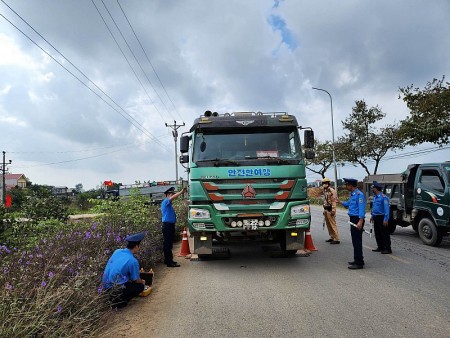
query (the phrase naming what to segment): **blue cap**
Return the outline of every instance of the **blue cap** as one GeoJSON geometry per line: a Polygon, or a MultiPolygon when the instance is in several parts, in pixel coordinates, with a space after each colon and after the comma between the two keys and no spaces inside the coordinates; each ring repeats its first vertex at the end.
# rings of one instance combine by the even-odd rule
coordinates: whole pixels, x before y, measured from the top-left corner
{"type": "Polygon", "coordinates": [[[141,242],[144,237],[144,233],[138,233],[136,234],[130,235],[125,238],[126,241],[129,242],[141,242]]]}
{"type": "Polygon", "coordinates": [[[175,189],[174,187],[171,187],[169,188],[163,193],[167,195],[169,193],[174,193],[175,189]]]}
{"type": "Polygon", "coordinates": [[[351,178],[343,178],[343,179],[345,183],[349,183],[353,184],[351,183],[356,183],[358,182],[357,179],[351,178]]]}
{"type": "Polygon", "coordinates": [[[381,184],[376,181],[373,181],[372,187],[374,187],[378,189],[379,190],[381,190],[383,187],[381,184]]]}

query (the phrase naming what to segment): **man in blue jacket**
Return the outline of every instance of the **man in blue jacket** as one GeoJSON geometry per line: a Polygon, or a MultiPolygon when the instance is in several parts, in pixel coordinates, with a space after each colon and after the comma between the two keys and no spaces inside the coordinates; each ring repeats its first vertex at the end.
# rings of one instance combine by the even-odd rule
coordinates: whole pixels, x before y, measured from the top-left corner
{"type": "Polygon", "coordinates": [[[390,234],[388,226],[389,217],[390,209],[389,203],[389,199],[386,195],[382,193],[383,186],[376,181],[373,181],[372,189],[374,194],[370,222],[374,224],[375,237],[377,244],[377,248],[371,251],[377,252],[381,252],[383,254],[392,254],[391,245],[390,234]]]}
{"type": "Polygon", "coordinates": [[[162,222],[163,244],[163,248],[165,264],[169,267],[178,267],[180,266],[177,262],[173,261],[173,255],[172,251],[173,247],[173,243],[175,232],[176,214],[174,210],[172,205],[172,201],[179,196],[185,191],[185,188],[175,194],[175,188],[171,187],[164,192],[166,197],[161,204],[162,222]]]}
{"type": "Polygon", "coordinates": [[[352,178],[344,178],[346,188],[350,193],[350,197],[348,201],[341,202],[343,206],[348,209],[348,214],[352,224],[350,227],[353,247],[354,249],[354,260],[350,262],[348,268],[351,269],[362,269],[364,266],[364,262],[362,246],[362,237],[365,218],[366,199],[364,194],[357,187],[357,180],[352,178]]]}
{"type": "Polygon", "coordinates": [[[116,249],[106,264],[102,280],[103,286],[110,293],[112,305],[114,307],[120,308],[125,307],[130,300],[139,295],[144,289],[146,281],[140,278],[140,274],[139,263],[134,255],[138,253],[140,247],[140,243],[144,237],[144,233],[139,233],[126,237],[127,247],[123,249],[116,249]]]}

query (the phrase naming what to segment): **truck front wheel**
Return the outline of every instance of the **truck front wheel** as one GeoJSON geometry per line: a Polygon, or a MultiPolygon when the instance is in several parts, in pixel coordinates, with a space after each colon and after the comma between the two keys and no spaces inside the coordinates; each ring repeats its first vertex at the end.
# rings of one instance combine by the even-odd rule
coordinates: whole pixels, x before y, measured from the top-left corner
{"type": "MultiPolygon", "coordinates": [[[[394,210],[391,209],[390,212],[389,216],[388,225],[389,233],[392,234],[395,232],[397,225],[398,222],[397,221],[394,217],[394,210]]],[[[395,211],[395,216],[397,212],[398,211],[395,211]]]]}
{"type": "Polygon", "coordinates": [[[389,219],[388,224],[389,233],[392,234],[395,232],[397,225],[397,221],[392,219],[389,219]]]}
{"type": "Polygon", "coordinates": [[[426,245],[433,246],[438,246],[441,244],[443,236],[441,231],[439,231],[434,223],[431,219],[427,218],[422,218],[424,219],[421,219],[418,225],[418,232],[421,239],[426,245]]]}

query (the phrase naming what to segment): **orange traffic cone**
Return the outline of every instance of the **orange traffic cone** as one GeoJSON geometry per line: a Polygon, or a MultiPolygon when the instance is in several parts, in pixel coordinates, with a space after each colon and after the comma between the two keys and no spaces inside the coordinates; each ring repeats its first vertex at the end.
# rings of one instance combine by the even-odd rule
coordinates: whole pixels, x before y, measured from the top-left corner
{"type": "Polygon", "coordinates": [[[178,255],[178,257],[182,257],[187,256],[191,254],[189,246],[189,243],[187,235],[187,230],[185,226],[183,229],[182,235],[183,234],[181,247],[180,252],[178,255]]]}
{"type": "Polygon", "coordinates": [[[306,231],[305,236],[304,248],[305,250],[314,251],[318,251],[318,250],[314,245],[312,239],[312,237],[310,231],[306,231]]]}

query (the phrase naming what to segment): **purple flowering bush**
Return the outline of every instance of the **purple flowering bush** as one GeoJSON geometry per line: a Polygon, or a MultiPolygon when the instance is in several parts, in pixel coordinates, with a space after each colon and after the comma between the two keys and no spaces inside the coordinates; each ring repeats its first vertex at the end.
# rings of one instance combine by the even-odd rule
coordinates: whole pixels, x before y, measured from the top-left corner
{"type": "MultiPolygon", "coordinates": [[[[96,201],[95,211],[104,213],[94,221],[81,221],[74,224],[66,224],[50,232],[43,232],[40,238],[33,237],[32,245],[23,245],[16,247],[0,243],[0,318],[1,326],[0,337],[69,337],[94,336],[99,335],[110,311],[110,307],[102,288],[101,279],[105,265],[114,250],[126,246],[124,238],[131,233],[145,232],[146,236],[141,244],[138,260],[144,269],[153,268],[162,258],[162,245],[161,222],[159,206],[149,206],[142,196],[135,195],[127,200],[114,202],[104,200],[96,201]]],[[[180,201],[176,205],[180,227],[185,224],[187,215],[186,203],[180,201]]]]}

